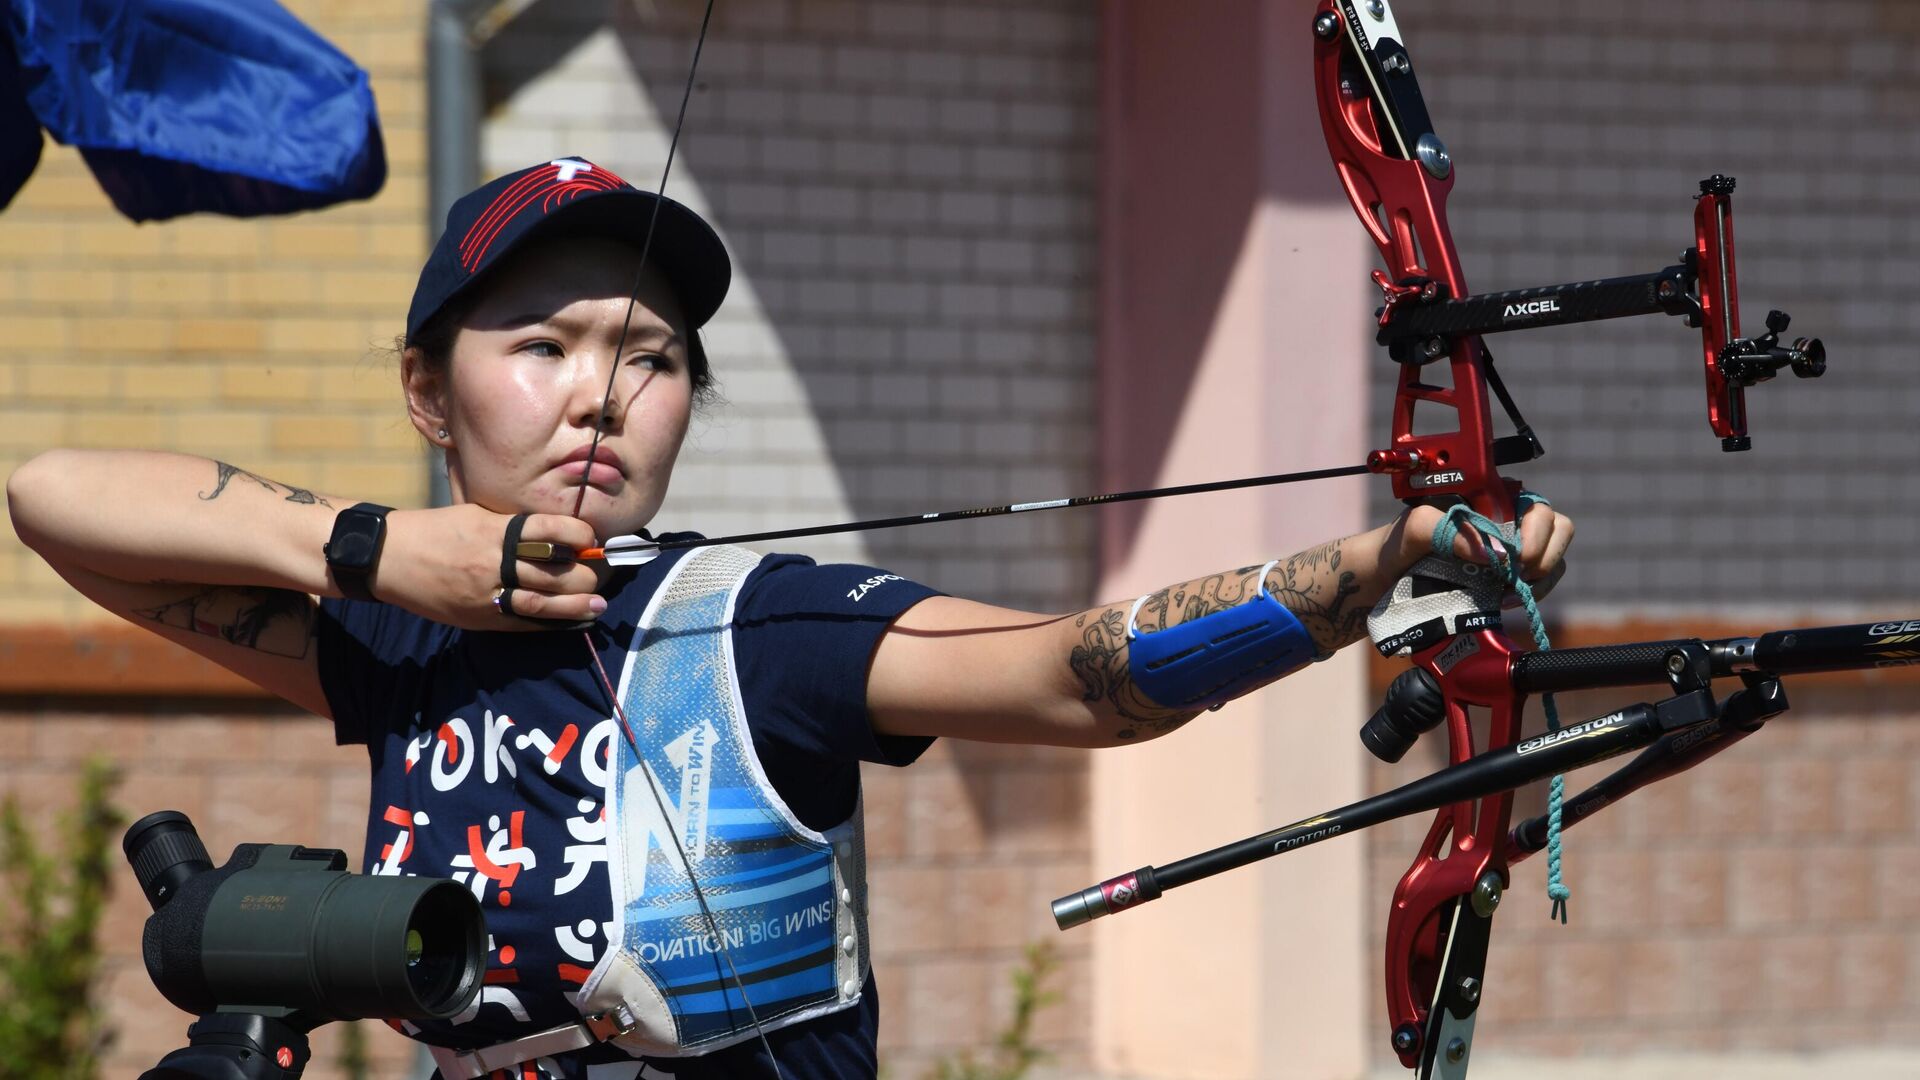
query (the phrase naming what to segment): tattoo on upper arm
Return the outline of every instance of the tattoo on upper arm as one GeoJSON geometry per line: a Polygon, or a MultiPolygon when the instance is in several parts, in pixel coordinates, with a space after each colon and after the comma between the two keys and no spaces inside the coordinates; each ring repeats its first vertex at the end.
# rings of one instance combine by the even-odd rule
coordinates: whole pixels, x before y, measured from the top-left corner
{"type": "Polygon", "coordinates": [[[288,485],[269,480],[249,471],[224,462],[216,461],[217,477],[215,486],[209,491],[198,492],[198,497],[205,502],[221,497],[234,477],[244,478],[272,493],[286,492],[285,501],[303,504],[316,504],[332,509],[332,504],[309,489],[288,485]]]}
{"type": "MultiPolygon", "coordinates": [[[[1081,635],[1068,662],[1081,683],[1083,701],[1107,703],[1127,724],[1115,736],[1123,740],[1163,734],[1189,722],[1198,712],[1166,709],[1140,694],[1128,670],[1127,618],[1132,604],[1120,604],[1083,612],[1074,622],[1081,635]]],[[[1322,652],[1332,652],[1364,634],[1367,606],[1353,603],[1360,589],[1355,572],[1341,570],[1344,540],[1334,540],[1282,560],[1267,576],[1266,590],[1298,617],[1322,652]],[[1319,579],[1332,574],[1331,591],[1319,579]]],[[[1173,586],[1148,595],[1138,606],[1134,624],[1138,633],[1151,633],[1245,603],[1259,593],[1261,566],[1251,566],[1173,586]]]]}
{"type": "Polygon", "coordinates": [[[313,603],[307,595],[293,590],[231,586],[212,586],[199,589],[192,594],[151,607],[134,609],[132,614],[169,627],[218,638],[235,645],[273,655],[303,660],[313,638],[313,603]]]}

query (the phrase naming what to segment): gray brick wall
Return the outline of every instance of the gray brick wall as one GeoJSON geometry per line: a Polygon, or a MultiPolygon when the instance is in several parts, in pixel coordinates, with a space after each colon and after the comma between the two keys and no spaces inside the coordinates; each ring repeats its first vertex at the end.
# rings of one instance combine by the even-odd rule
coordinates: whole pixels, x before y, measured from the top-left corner
{"type": "MultiPolygon", "coordinates": [[[[1438,125],[1461,169],[1451,215],[1470,282],[1482,291],[1657,270],[1690,241],[1694,182],[1715,170],[1741,178],[1735,202],[1747,328],[1777,305],[1828,341],[1835,367],[1821,382],[1776,381],[1749,393],[1756,450],[1724,456],[1706,426],[1697,337],[1674,321],[1650,318],[1494,338],[1492,346],[1551,455],[1523,475],[1581,519],[1579,560],[1554,604],[1563,619],[1665,614],[1706,619],[1824,608],[1881,610],[1916,594],[1920,571],[1902,557],[1920,389],[1901,358],[1914,328],[1915,224],[1920,7],[1850,0],[1698,6],[1553,2],[1427,5],[1403,0],[1398,11],[1438,125]]],[[[670,192],[711,212],[737,257],[737,290],[710,335],[728,403],[699,424],[664,520],[714,533],[1090,490],[1092,473],[1095,13],[1090,5],[755,2],[722,3],[670,192]]],[[[1913,761],[1897,699],[1828,700],[1827,736],[1772,732],[1571,836],[1577,926],[1546,927],[1536,867],[1520,869],[1510,924],[1481,1041],[1494,1051],[1779,1048],[1908,1042],[1919,971],[1906,925],[1913,761]],[[1877,791],[1887,807],[1805,821],[1758,809],[1800,799],[1813,782],[1824,792],[1877,791]],[[1810,1025],[1797,978],[1845,995],[1890,985],[1862,1018],[1823,1005],[1810,1025]],[[1819,884],[1842,864],[1877,883],[1827,905],[1819,884]],[[1812,834],[1847,855],[1782,883],[1812,834]],[[1671,822],[1714,815],[1711,836],[1675,835],[1671,822]]],[[[1066,799],[1037,821],[1008,811],[1013,789],[1078,791],[1081,756],[946,747],[916,769],[872,777],[877,929],[889,1020],[882,1047],[901,1076],[988,1031],[1005,999],[1003,972],[1045,926],[1010,917],[1079,859],[1080,799],[1066,799]],[[1001,918],[985,936],[953,934],[982,894],[1001,918]]],[[[598,5],[536,7],[547,21],[513,40],[543,74],[508,96],[487,131],[494,170],[565,152],[586,153],[651,186],[684,75],[693,5],[661,4],[645,24],[624,5],[607,31],[598,5]]],[[[1064,515],[942,527],[815,545],[815,554],[870,560],[968,596],[1045,609],[1089,600],[1093,521],[1064,515]]],[[[1414,827],[1371,839],[1378,913],[1418,836],[1414,827]]],[[[1073,1061],[1085,1045],[1074,1007],[1053,1015],[1049,1039],[1073,1061]]],[[[1377,431],[1393,370],[1378,356],[1377,431]]],[[[1412,764],[1375,773],[1378,788],[1412,776],[1412,764]]],[[[1066,985],[1079,986],[1084,956],[1069,954],[1066,985]]]]}
{"type": "MultiPolygon", "coordinates": [[[[1587,4],[1555,1],[1397,6],[1435,123],[1459,166],[1450,215],[1470,286],[1486,291],[1658,270],[1689,245],[1695,181],[1717,170],[1739,178],[1734,204],[1744,331],[1758,331],[1770,306],[1791,311],[1796,333],[1823,336],[1833,365],[1821,381],[1777,380],[1747,392],[1754,450],[1724,455],[1706,425],[1698,336],[1675,320],[1654,317],[1492,336],[1489,343],[1550,456],[1516,472],[1579,518],[1579,561],[1556,597],[1562,619],[1651,612],[1724,616],[1743,611],[1884,608],[1920,595],[1920,566],[1905,554],[1920,482],[1909,465],[1920,451],[1920,381],[1910,360],[1920,309],[1909,297],[1920,276],[1920,94],[1920,7],[1855,0],[1692,5],[1646,2],[1587,4]]],[[[1392,368],[1378,355],[1376,430],[1384,430],[1392,368]]]]}
{"type": "MultiPolygon", "coordinates": [[[[735,257],[735,289],[706,337],[725,400],[696,422],[660,524],[717,534],[1087,493],[1094,484],[1095,13],[1089,4],[1016,0],[947,3],[722,0],[706,47],[669,193],[709,214],[735,257]]],[[[866,770],[876,972],[883,998],[882,1056],[890,1075],[920,1076],[943,1055],[987,1048],[1011,1011],[1011,974],[1028,942],[1058,941],[1067,1003],[1043,1012],[1037,1036],[1067,1064],[1085,1059],[1086,943],[1059,940],[1044,901],[1085,876],[1084,753],[955,744],[938,746],[910,770],[866,770]]],[[[564,153],[586,154],[648,189],[657,183],[694,36],[699,4],[613,5],[552,3],[536,6],[488,52],[500,105],[486,127],[486,167],[499,172],[564,153]]],[[[872,562],[959,595],[1035,610],[1071,611],[1092,601],[1095,520],[1061,513],[761,547],[872,562]]]]}
{"type": "MultiPolygon", "coordinates": [[[[1725,456],[1707,427],[1696,332],[1655,317],[1492,337],[1503,371],[1550,450],[1544,462],[1518,471],[1579,518],[1577,558],[1552,607],[1565,620],[1623,615],[1790,626],[1814,613],[1904,615],[1920,591],[1920,571],[1903,553],[1911,523],[1920,382],[1906,358],[1914,328],[1920,114],[1920,5],[1843,1],[1700,5],[1548,2],[1439,5],[1402,1],[1396,10],[1434,116],[1459,169],[1451,216],[1469,283],[1484,291],[1657,270],[1690,242],[1694,182],[1717,170],[1740,178],[1734,202],[1745,330],[1758,329],[1769,306],[1793,312],[1796,331],[1824,337],[1834,365],[1824,380],[1769,382],[1748,393],[1755,450],[1725,456]]],[[[1915,1045],[1920,939],[1912,930],[1920,770],[1909,685],[1790,682],[1795,710],[1702,768],[1644,791],[1566,836],[1572,923],[1550,922],[1541,859],[1518,866],[1493,944],[1476,1051],[1485,1065],[1519,1054],[1610,1060],[1628,1076],[1628,1055],[1817,1052],[1915,1045]]],[[[1383,946],[1387,899],[1429,824],[1425,817],[1369,832],[1371,941],[1383,946]]],[[[1376,791],[1440,766],[1440,741],[1431,739],[1397,768],[1373,767],[1376,791]]],[[[1561,698],[1563,717],[1590,717],[1633,697],[1630,693],[1561,698]]],[[[1392,368],[1380,363],[1375,424],[1384,429],[1392,368]]],[[[1606,763],[1568,780],[1571,793],[1611,769],[1606,763]]],[[[1543,790],[1523,794],[1519,815],[1543,810],[1543,790]]],[[[1389,1060],[1382,1020],[1374,1060],[1389,1060]]]]}
{"type": "MultiPolygon", "coordinates": [[[[696,425],[661,524],[707,531],[758,529],[1083,493],[1094,475],[1093,410],[1095,14],[1083,5],[746,2],[719,5],[668,193],[708,212],[724,233],[736,265],[735,290],[708,334],[725,403],[696,425]]],[[[698,5],[661,5],[653,22],[623,11],[608,28],[601,5],[579,4],[502,38],[544,68],[503,102],[486,133],[486,165],[497,172],[569,151],[595,157],[639,186],[655,187],[686,69],[698,5]]],[[[964,524],[782,546],[827,558],[865,559],[969,597],[1039,609],[1073,609],[1089,599],[1093,519],[1082,517],[964,524]]],[[[512,48],[492,49],[502,83],[521,83],[512,48]]]]}

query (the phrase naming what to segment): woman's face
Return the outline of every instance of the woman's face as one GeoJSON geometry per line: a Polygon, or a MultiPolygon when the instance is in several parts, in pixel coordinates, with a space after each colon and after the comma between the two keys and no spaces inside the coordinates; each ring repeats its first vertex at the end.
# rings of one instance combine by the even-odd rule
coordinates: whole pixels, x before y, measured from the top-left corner
{"type": "Polygon", "coordinates": [[[526,512],[573,515],[584,485],[579,513],[602,539],[639,530],[653,518],[665,497],[674,461],[688,427],[693,399],[684,316],[671,288],[651,270],[645,274],[626,329],[622,355],[615,357],[634,280],[637,252],[626,244],[600,238],[566,236],[535,242],[499,269],[455,337],[450,365],[440,389],[448,471],[452,497],[503,513],[526,512]],[[589,464],[596,425],[605,427],[589,464]]]}

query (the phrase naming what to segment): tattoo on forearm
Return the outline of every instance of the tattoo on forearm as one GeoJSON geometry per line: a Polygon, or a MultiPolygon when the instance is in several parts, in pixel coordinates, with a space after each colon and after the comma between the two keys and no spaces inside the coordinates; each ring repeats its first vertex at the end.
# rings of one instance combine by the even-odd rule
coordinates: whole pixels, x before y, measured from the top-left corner
{"type": "Polygon", "coordinates": [[[220,498],[234,477],[241,477],[273,493],[286,492],[285,501],[308,505],[316,504],[332,509],[331,503],[310,490],[272,481],[249,471],[227,463],[216,461],[217,477],[215,486],[209,491],[198,492],[198,497],[205,502],[220,498]]]}
{"type": "Polygon", "coordinates": [[[1126,724],[1115,733],[1116,739],[1125,740],[1162,735],[1188,722],[1197,712],[1167,709],[1145,697],[1133,683],[1127,664],[1127,606],[1117,605],[1080,613],[1075,623],[1081,638],[1069,657],[1069,665],[1081,682],[1083,701],[1106,703],[1126,724]]]}
{"type": "MultiPolygon", "coordinates": [[[[1106,703],[1125,723],[1115,738],[1128,740],[1164,734],[1189,722],[1198,712],[1166,709],[1142,695],[1129,675],[1126,623],[1131,604],[1119,604],[1083,612],[1074,622],[1081,635],[1068,663],[1080,681],[1084,701],[1106,703]]],[[[1353,602],[1360,591],[1356,573],[1341,570],[1344,540],[1335,540],[1284,559],[1267,575],[1266,590],[1298,617],[1322,652],[1333,652],[1364,634],[1367,606],[1353,602]]],[[[1245,603],[1258,593],[1260,566],[1249,566],[1170,587],[1145,597],[1136,614],[1136,632],[1151,633],[1245,603]]]]}
{"type": "Polygon", "coordinates": [[[1267,581],[1267,590],[1299,618],[1321,652],[1333,652],[1356,640],[1366,632],[1367,605],[1352,602],[1361,590],[1356,573],[1341,570],[1344,540],[1331,541],[1285,559],[1277,566],[1267,581]],[[1323,573],[1333,574],[1330,591],[1320,579],[1323,573]]]}
{"type": "Polygon", "coordinates": [[[133,609],[132,614],[166,626],[220,639],[235,645],[278,656],[304,659],[312,639],[313,606],[309,597],[293,590],[232,586],[203,587],[192,594],[148,608],[133,609]]]}

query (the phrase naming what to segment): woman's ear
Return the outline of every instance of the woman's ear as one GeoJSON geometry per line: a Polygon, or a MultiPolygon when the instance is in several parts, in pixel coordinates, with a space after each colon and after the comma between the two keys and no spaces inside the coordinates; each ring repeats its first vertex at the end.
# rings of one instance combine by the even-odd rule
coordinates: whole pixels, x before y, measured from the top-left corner
{"type": "Polygon", "coordinates": [[[443,449],[450,448],[452,441],[449,430],[449,375],[444,364],[435,364],[417,347],[407,347],[401,354],[401,371],[409,418],[416,430],[430,443],[443,449]]]}

